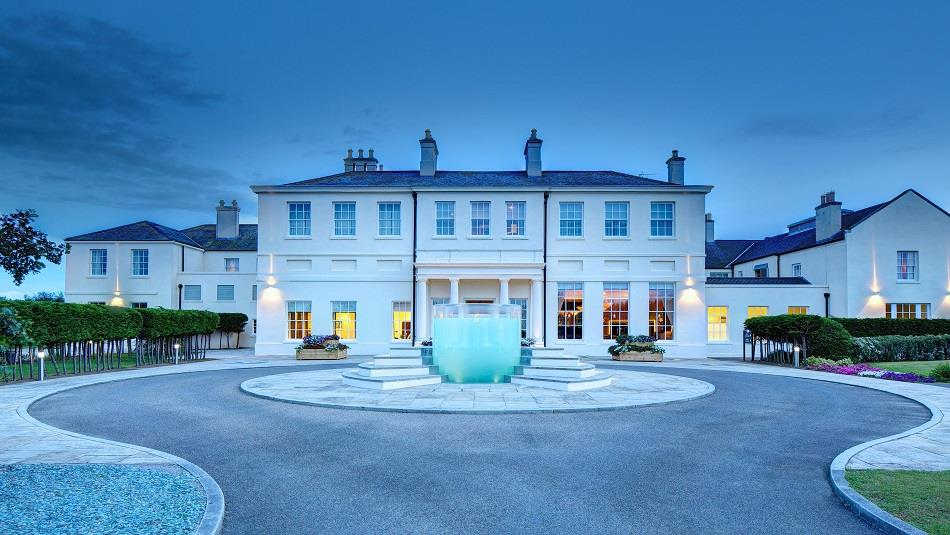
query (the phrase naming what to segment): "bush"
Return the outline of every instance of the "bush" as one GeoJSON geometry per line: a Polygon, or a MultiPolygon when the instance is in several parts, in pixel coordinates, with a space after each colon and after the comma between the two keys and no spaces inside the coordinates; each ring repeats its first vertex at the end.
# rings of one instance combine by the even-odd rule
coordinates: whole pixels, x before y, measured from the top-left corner
{"type": "Polygon", "coordinates": [[[756,337],[780,342],[787,341],[800,343],[808,356],[819,356],[828,357],[838,355],[850,355],[853,351],[853,340],[850,334],[840,324],[830,319],[815,315],[786,314],[774,316],[763,316],[750,318],[745,321],[745,327],[756,337]]]}
{"type": "Polygon", "coordinates": [[[241,313],[218,313],[219,319],[219,324],[217,330],[227,333],[240,333],[244,331],[248,321],[248,315],[241,313]]]}
{"type": "Polygon", "coordinates": [[[950,382],[950,363],[945,363],[937,366],[931,371],[931,375],[936,381],[941,382],[950,382]]]}
{"type": "Polygon", "coordinates": [[[817,357],[809,357],[805,359],[805,366],[849,366],[853,364],[852,358],[845,358],[837,359],[817,357]]]}
{"type": "Polygon", "coordinates": [[[26,325],[24,321],[17,317],[16,313],[10,308],[4,307],[0,309],[0,351],[13,347],[20,347],[29,345],[30,340],[27,334],[26,325]]]}
{"type": "Polygon", "coordinates": [[[61,344],[90,341],[122,340],[133,338],[138,334],[142,326],[143,318],[139,311],[144,309],[133,309],[85,304],[42,301],[11,301],[4,301],[4,306],[14,310],[18,318],[25,323],[27,334],[38,348],[61,344]]]}
{"type": "Polygon", "coordinates": [[[655,344],[655,339],[646,335],[628,336],[630,335],[620,335],[614,340],[618,343],[607,348],[610,355],[616,356],[622,353],[635,352],[665,353],[665,350],[655,344]]]}
{"type": "Polygon", "coordinates": [[[900,319],[878,318],[829,318],[839,323],[854,337],[871,337],[893,335],[915,336],[926,335],[941,335],[950,334],[950,319],[900,319]]]}
{"type": "Polygon", "coordinates": [[[855,338],[856,355],[862,361],[868,362],[891,361],[916,361],[941,360],[950,358],[950,335],[926,335],[922,336],[884,336],[855,338]]]}
{"type": "Polygon", "coordinates": [[[166,337],[187,336],[213,333],[219,326],[219,315],[214,312],[194,310],[172,310],[161,308],[145,308],[136,310],[142,315],[143,321],[139,337],[145,339],[154,339],[166,337]]]}
{"type": "Polygon", "coordinates": [[[341,343],[338,335],[332,334],[330,335],[311,335],[304,337],[301,344],[297,349],[323,349],[327,351],[333,351],[344,350],[350,348],[345,344],[341,343]]]}

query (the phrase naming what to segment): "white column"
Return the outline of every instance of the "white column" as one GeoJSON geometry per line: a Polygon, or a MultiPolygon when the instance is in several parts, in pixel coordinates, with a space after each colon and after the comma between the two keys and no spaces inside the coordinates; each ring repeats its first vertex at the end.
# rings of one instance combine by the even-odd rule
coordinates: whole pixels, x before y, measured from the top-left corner
{"type": "Polygon", "coordinates": [[[422,340],[429,338],[428,329],[428,311],[429,309],[428,302],[427,279],[422,278],[416,281],[415,294],[415,324],[412,326],[415,331],[416,344],[422,340]]]}
{"type": "Polygon", "coordinates": [[[459,278],[453,277],[448,280],[450,280],[450,291],[449,304],[459,304],[459,278]]]}
{"type": "Polygon", "coordinates": [[[537,344],[541,346],[545,345],[542,338],[544,317],[543,316],[543,287],[541,279],[532,279],[531,283],[530,300],[531,326],[531,337],[535,339],[537,344]]]}
{"type": "Polygon", "coordinates": [[[499,278],[499,304],[504,305],[510,304],[509,293],[509,286],[510,278],[499,278]]]}

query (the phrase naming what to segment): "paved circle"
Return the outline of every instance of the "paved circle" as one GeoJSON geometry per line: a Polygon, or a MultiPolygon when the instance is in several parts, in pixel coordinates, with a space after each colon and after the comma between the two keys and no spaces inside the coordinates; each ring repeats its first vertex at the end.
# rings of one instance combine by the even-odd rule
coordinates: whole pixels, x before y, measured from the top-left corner
{"type": "Polygon", "coordinates": [[[929,412],[916,403],[887,393],[838,384],[763,375],[663,367],[663,373],[702,380],[717,386],[713,394],[693,401],[626,410],[559,414],[424,414],[341,410],[274,402],[245,395],[238,386],[246,380],[275,373],[275,369],[202,372],[108,383],[62,392],[35,403],[30,411],[35,418],[58,427],[167,451],[198,464],[220,483],[227,500],[224,534],[369,533],[783,533],[869,534],[878,532],[842,504],[828,482],[828,465],[838,453],[856,444],[909,429],[929,419],[929,412]]]}
{"type": "Polygon", "coordinates": [[[400,412],[497,413],[573,412],[617,409],[662,404],[699,398],[711,394],[716,388],[710,383],[695,379],[662,374],[612,369],[613,384],[599,389],[571,392],[508,383],[492,384],[443,384],[382,391],[343,385],[339,370],[318,370],[272,375],[248,380],[241,384],[241,389],[249,394],[272,400],[324,407],[400,412]]]}

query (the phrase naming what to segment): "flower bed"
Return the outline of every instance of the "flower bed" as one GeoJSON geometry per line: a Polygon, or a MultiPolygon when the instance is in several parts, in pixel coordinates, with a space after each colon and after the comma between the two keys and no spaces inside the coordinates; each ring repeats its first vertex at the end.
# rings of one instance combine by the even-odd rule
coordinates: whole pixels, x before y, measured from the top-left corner
{"type": "Polygon", "coordinates": [[[865,377],[871,377],[904,382],[923,383],[931,383],[936,382],[934,378],[907,372],[896,372],[873,367],[866,364],[826,364],[807,366],[807,369],[832,373],[865,377]]]}
{"type": "Polygon", "coordinates": [[[347,349],[350,347],[340,342],[339,336],[335,335],[311,335],[304,338],[301,345],[296,348],[296,358],[299,360],[326,360],[343,359],[347,357],[347,349]]]}

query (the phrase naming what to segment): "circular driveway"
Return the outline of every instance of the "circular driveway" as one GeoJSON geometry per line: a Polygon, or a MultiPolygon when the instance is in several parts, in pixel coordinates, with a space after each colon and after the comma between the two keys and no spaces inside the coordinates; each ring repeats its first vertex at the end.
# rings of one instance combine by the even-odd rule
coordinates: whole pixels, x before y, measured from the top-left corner
{"type": "Polygon", "coordinates": [[[224,533],[394,532],[651,533],[877,533],[836,499],[827,480],[828,465],[839,452],[861,442],[906,430],[927,420],[930,414],[921,405],[890,394],[838,384],[772,376],[663,367],[663,373],[705,380],[717,388],[712,395],[696,400],[666,405],[595,413],[470,415],[367,412],[288,404],[252,397],[239,391],[241,381],[281,372],[279,368],[192,373],[108,383],[63,392],[35,403],[30,412],[36,419],[66,429],[167,451],[200,465],[221,485],[227,501],[224,533]]]}

